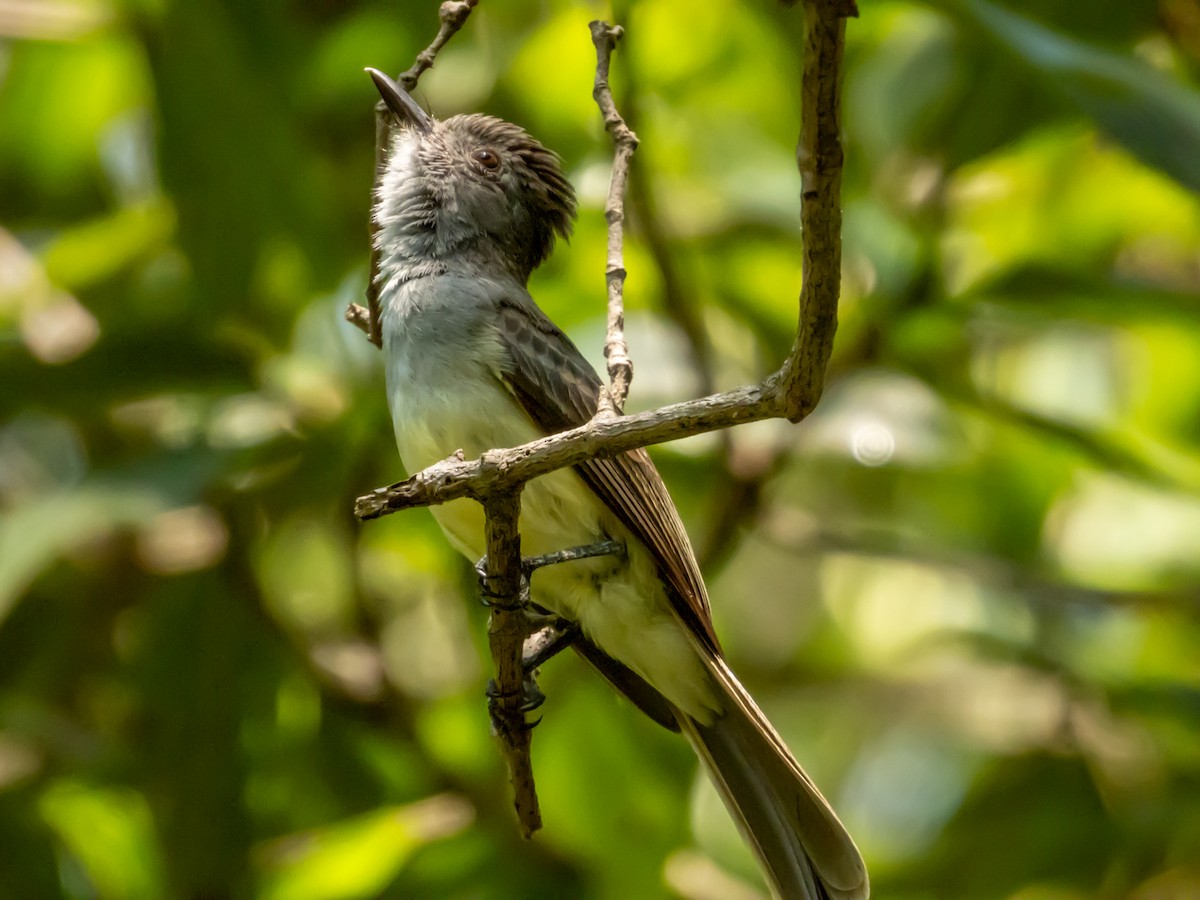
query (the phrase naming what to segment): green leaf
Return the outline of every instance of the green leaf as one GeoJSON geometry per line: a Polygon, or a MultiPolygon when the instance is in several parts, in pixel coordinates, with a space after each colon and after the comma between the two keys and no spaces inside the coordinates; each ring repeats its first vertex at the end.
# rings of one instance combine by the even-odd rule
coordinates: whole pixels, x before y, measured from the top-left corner
{"type": "Polygon", "coordinates": [[[1043,77],[1046,89],[1060,94],[1138,157],[1193,190],[1200,191],[1200,94],[1139,62],[1071,38],[1044,27],[985,0],[939,0],[937,4],[957,12],[1043,77]]]}
{"type": "Polygon", "coordinates": [[[74,780],[54,782],[40,798],[39,809],[69,851],[81,864],[98,896],[116,900],[149,900],[164,896],[164,871],[155,837],[149,808],[141,796],[130,789],[98,787],[74,780]]]}
{"type": "Polygon", "coordinates": [[[66,552],[117,528],[141,524],[167,507],[167,500],[153,492],[88,485],[73,491],[65,491],[21,506],[7,514],[0,526],[0,623],[4,619],[32,581],[66,552]]]}
{"type": "Polygon", "coordinates": [[[438,795],[414,804],[381,808],[324,828],[274,841],[259,849],[258,862],[263,873],[260,896],[263,900],[349,900],[353,898],[378,896],[417,849],[431,842],[458,833],[471,822],[474,812],[465,800],[451,795],[438,795]]]}

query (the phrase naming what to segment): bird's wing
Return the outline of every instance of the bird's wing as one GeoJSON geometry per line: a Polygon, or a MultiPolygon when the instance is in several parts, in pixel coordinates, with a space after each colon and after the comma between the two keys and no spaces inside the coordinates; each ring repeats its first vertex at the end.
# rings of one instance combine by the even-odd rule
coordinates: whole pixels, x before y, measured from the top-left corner
{"type": "MultiPolygon", "coordinates": [[[[662,480],[646,452],[640,448],[606,459],[591,459],[575,466],[583,480],[654,555],[675,611],[705,645],[716,653],[719,647],[712,624],[706,589],[683,524],[662,480]]],[[[599,377],[570,339],[525,294],[500,301],[495,323],[512,365],[501,374],[504,382],[538,428],[549,434],[586,424],[596,412],[601,384],[599,377]]]]}

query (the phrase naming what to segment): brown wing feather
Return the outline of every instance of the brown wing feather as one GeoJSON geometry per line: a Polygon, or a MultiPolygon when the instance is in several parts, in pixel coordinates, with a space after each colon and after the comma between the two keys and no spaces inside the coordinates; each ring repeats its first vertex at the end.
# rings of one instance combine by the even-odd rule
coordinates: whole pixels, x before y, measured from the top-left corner
{"type": "MultiPolygon", "coordinates": [[[[706,590],[682,522],[665,486],[646,451],[639,449],[608,459],[589,460],[575,467],[585,482],[654,555],[677,614],[711,650],[718,651],[706,590]]],[[[497,320],[499,334],[508,351],[513,366],[502,374],[506,383],[536,425],[549,434],[576,427],[590,421],[596,410],[602,381],[568,337],[527,297],[500,302],[497,320]]]]}

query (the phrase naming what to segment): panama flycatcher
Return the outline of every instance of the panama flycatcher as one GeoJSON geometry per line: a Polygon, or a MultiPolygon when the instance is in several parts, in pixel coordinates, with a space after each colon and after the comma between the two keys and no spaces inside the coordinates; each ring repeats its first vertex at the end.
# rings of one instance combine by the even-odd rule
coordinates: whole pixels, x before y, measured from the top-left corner
{"type": "MultiPolygon", "coordinates": [[[[387,393],[399,452],[408,470],[416,471],[461,450],[469,459],[586,423],[596,412],[602,382],[574,344],[540,309],[525,287],[531,273],[550,253],[557,236],[568,236],[575,213],[574,193],[556,156],[514,124],[479,114],[435,120],[387,75],[369,70],[388,108],[398,120],[373,208],[387,393]]],[[[575,648],[637,706],[667,728],[682,732],[700,757],[741,831],[761,861],[774,891],[786,900],[863,900],[869,893],[867,872],[857,849],[837,816],[726,664],[711,622],[707,592],[681,519],[646,451],[636,450],[608,459],[596,459],[534,479],[523,488],[519,526],[524,552],[533,555],[610,540],[624,544],[624,554],[573,561],[541,569],[531,588],[534,603],[580,626],[575,648]]],[[[485,554],[483,508],[473,500],[461,499],[431,509],[451,543],[473,561],[485,554]]]]}

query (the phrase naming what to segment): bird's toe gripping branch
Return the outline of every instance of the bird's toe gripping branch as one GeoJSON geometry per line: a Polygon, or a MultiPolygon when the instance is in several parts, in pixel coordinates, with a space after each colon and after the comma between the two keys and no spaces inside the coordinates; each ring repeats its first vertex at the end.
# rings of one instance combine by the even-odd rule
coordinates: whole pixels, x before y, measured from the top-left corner
{"type": "Polygon", "coordinates": [[[591,544],[574,547],[538,556],[521,557],[522,580],[516,604],[512,605],[499,602],[506,599],[502,593],[492,587],[493,576],[489,575],[486,555],[477,561],[474,567],[480,587],[481,603],[486,606],[507,609],[516,609],[530,606],[529,595],[529,579],[537,569],[581,559],[608,556],[625,557],[625,547],[620,541],[604,540],[591,544]]]}
{"type": "Polygon", "coordinates": [[[538,556],[522,558],[520,584],[515,604],[494,588],[485,556],[475,564],[482,604],[489,607],[523,612],[528,626],[528,634],[523,643],[522,666],[525,673],[519,694],[518,714],[514,715],[503,701],[511,696],[500,691],[494,680],[489,681],[486,693],[489,712],[495,732],[502,734],[535,727],[541,718],[529,723],[524,714],[541,707],[546,698],[536,683],[536,669],[572,644],[580,633],[579,625],[554,614],[530,601],[530,576],[538,569],[575,560],[605,556],[624,557],[626,547],[618,541],[607,540],[538,556]]]}

